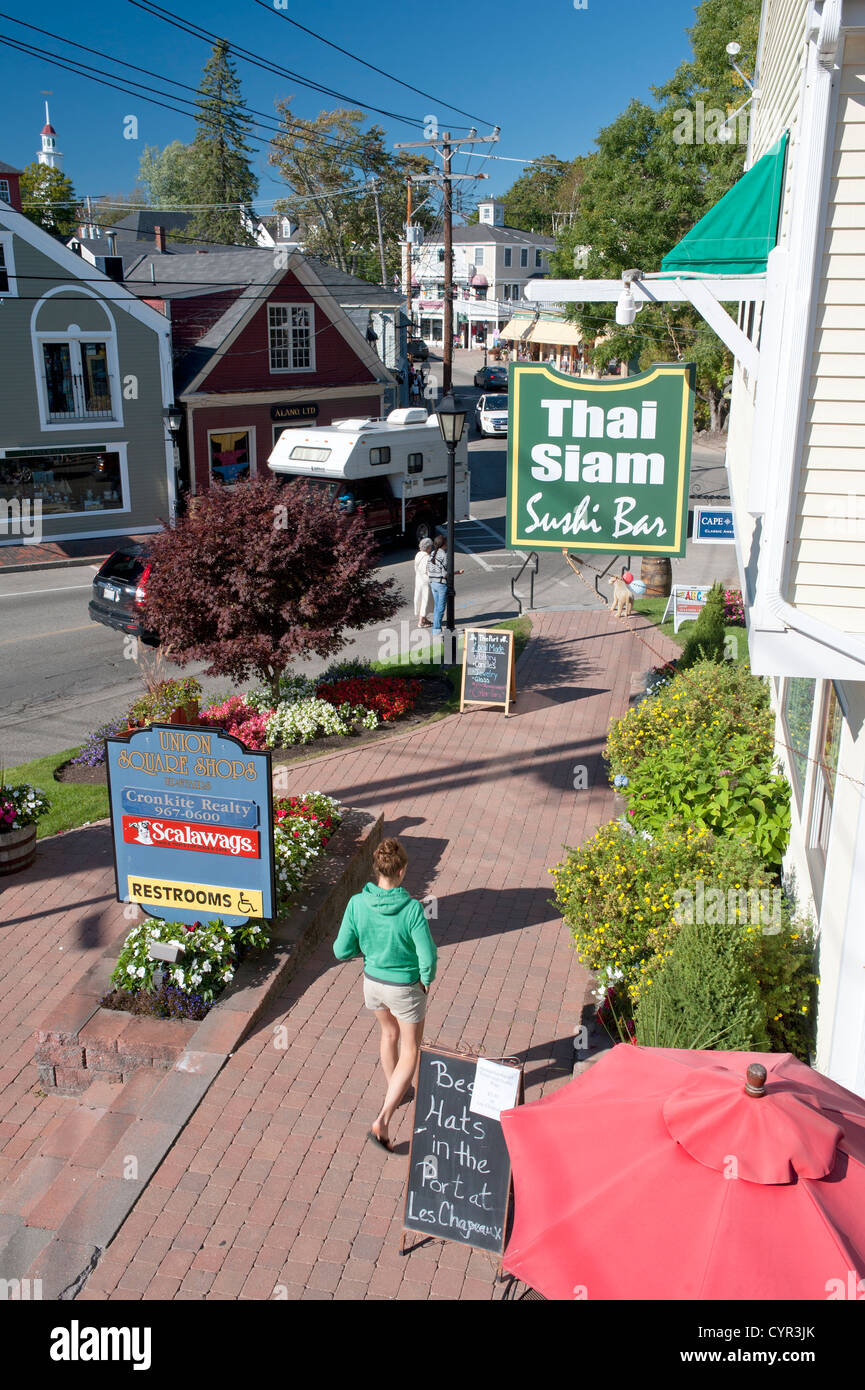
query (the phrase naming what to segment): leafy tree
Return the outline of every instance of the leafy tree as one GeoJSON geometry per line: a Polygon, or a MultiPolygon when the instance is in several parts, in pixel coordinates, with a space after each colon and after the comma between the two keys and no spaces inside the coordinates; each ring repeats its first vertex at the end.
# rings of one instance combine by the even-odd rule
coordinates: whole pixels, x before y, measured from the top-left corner
{"type": "MultiPolygon", "coordinates": [[[[378,185],[387,275],[401,272],[400,248],[406,212],[406,179],[413,173],[428,172],[431,166],[424,156],[403,153],[393,156],[385,142],[385,133],[380,126],[364,127],[364,112],[342,108],[321,114],[309,122],[293,115],[288,101],[276,103],[284,130],[274,139],[269,161],[279,170],[291,192],[275,204],[275,212],[289,215],[305,226],[305,248],[340,269],[377,281],[381,279],[375,204],[370,181],[378,185]]],[[[415,220],[428,229],[433,223],[426,209],[415,220]]]]}
{"type": "Polygon", "coordinates": [[[345,631],[391,618],[400,606],[393,582],[375,578],[375,543],[360,517],[350,518],[323,500],[319,492],[301,484],[284,485],[270,474],[230,488],[216,487],[202,494],[194,512],[148,542],[153,565],[145,600],[146,621],[181,667],[199,659],[208,662],[206,675],[230,677],[238,683],[254,676],[268,685],[278,703],[279,679],[293,660],[309,653],[330,657],[346,645],[345,631]]]}
{"type": "MultiPolygon", "coordinates": [[[[597,136],[598,151],[585,168],[576,216],[561,232],[552,273],[561,278],[614,278],[630,267],[657,272],[662,258],[742,175],[745,151],[741,140],[744,118],[737,118],[731,140],[717,139],[722,116],[740,108],[748,96],[745,87],[728,62],[724,44],[733,36],[743,45],[739,65],[753,72],[760,7],[759,0],[702,0],[694,27],[689,32],[693,55],[664,86],[654,89],[655,107],[636,101],[597,136]],[[697,102],[720,117],[700,128],[696,119],[697,102]]],[[[732,357],[693,308],[667,305],[642,309],[630,329],[614,325],[615,305],[588,304],[574,311],[591,348],[595,370],[603,370],[612,359],[637,362],[644,369],[656,361],[692,360],[697,363],[698,421],[721,429],[728,411],[723,388],[732,370],[732,357]]]]}
{"type": "MultiPolygon", "coordinates": [[[[564,161],[552,154],[539,156],[517,179],[502,197],[506,225],[523,230],[540,232],[546,235],[556,235],[560,228],[569,224],[574,218],[579,201],[579,193],[591,156],[579,156],[571,161],[564,161]]],[[[478,223],[478,211],[476,206],[465,219],[467,225],[478,223]]]]}
{"type": "Polygon", "coordinates": [[[174,208],[187,206],[201,201],[196,166],[194,144],[185,145],[176,139],[161,150],[156,146],[146,146],[139,161],[139,180],[144,190],[147,205],[156,208],[174,208]]]}
{"type": "Polygon", "coordinates": [[[205,67],[196,100],[200,112],[196,117],[197,129],[191,152],[192,174],[197,196],[191,201],[211,206],[202,208],[190,224],[190,235],[209,242],[255,245],[254,236],[241,220],[241,210],[247,211],[258,189],[258,181],[248,161],[252,151],[248,141],[250,122],[228,44],[225,40],[218,40],[205,67]]]}
{"type": "Polygon", "coordinates": [[[75,204],[75,195],[72,180],[58,169],[33,161],[21,172],[20,187],[23,212],[32,222],[62,239],[72,235],[79,223],[79,214],[75,204]]]}

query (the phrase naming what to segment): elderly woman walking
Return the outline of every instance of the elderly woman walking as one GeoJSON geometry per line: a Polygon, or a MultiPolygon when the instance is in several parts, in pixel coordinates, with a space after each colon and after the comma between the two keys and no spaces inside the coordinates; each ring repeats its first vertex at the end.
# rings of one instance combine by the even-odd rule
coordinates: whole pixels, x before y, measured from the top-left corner
{"type": "Polygon", "coordinates": [[[431,626],[429,615],[432,610],[433,602],[428,573],[428,562],[433,549],[432,539],[426,538],[421,540],[414,560],[415,574],[414,607],[415,616],[422,628],[431,626]]]}

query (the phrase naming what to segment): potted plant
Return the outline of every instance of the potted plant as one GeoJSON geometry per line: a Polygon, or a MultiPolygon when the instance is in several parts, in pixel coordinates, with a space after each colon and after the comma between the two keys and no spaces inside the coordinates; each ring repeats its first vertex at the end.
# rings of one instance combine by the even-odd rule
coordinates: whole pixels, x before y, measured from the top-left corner
{"type": "Polygon", "coordinates": [[[0,774],[0,875],[8,874],[29,867],[35,857],[38,819],[51,808],[48,799],[39,788],[26,784],[9,785],[0,774]]]}

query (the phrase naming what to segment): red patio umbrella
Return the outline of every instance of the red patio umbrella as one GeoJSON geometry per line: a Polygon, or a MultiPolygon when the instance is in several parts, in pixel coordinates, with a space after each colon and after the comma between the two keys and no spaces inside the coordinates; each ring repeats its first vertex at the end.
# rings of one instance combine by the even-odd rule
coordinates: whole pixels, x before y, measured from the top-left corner
{"type": "Polygon", "coordinates": [[[514,1173],[514,1221],[503,1267],[549,1299],[812,1299],[854,1297],[865,1272],[865,1101],[789,1055],[658,1049],[618,1045],[579,1077],[543,1099],[502,1113],[501,1120],[514,1173]]]}

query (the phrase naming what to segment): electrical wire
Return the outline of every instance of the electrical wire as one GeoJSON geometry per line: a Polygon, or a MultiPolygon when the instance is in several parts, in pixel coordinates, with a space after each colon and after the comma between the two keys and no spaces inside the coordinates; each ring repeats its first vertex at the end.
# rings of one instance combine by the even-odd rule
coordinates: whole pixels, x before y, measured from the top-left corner
{"type": "Polygon", "coordinates": [[[482,125],[490,123],[467,112],[440,98],[434,96],[403,81],[392,74],[372,64],[338,45],[317,32],[306,27],[290,17],[282,10],[278,10],[263,0],[255,0],[262,8],[310,36],[356,62],[407,89],[453,111],[468,116],[470,120],[482,125]]]}
{"type": "Polygon", "coordinates": [[[227,42],[230,52],[237,58],[283,78],[288,78],[302,86],[383,116],[403,124],[422,129],[424,125],[423,120],[379,107],[316,82],[270,61],[239,45],[228,42],[215,33],[171,13],[149,0],[127,0],[135,7],[195,38],[212,43],[227,42]]]}
{"type": "MultiPolygon", "coordinates": [[[[198,97],[199,88],[145,68],[65,37],[54,31],[48,31],[1,12],[0,19],[6,19],[20,26],[118,65],[192,92],[198,97]]],[[[254,108],[244,106],[244,112],[261,119],[250,123],[255,126],[267,130],[271,130],[276,134],[284,134],[288,131],[306,132],[305,124],[301,121],[283,123],[268,113],[261,112],[254,108]]],[[[309,142],[337,150],[343,149],[344,145],[338,141],[331,140],[327,136],[315,134],[309,136],[309,142]]],[[[102,72],[105,76],[120,77],[119,74],[106,73],[103,69],[92,68],[92,71],[102,72]]],[[[30,48],[31,56],[45,56],[45,52],[30,48]]],[[[56,56],[71,63],[80,61],[61,55],[56,56]]],[[[159,90],[142,84],[132,83],[150,91],[159,90]]],[[[14,39],[10,42],[21,44],[24,51],[28,48],[22,41],[14,39]]],[[[170,96],[168,92],[160,92],[159,95],[170,96]]],[[[187,99],[181,98],[188,104],[192,104],[187,99]]],[[[130,91],[129,95],[138,95],[130,91]]]]}

